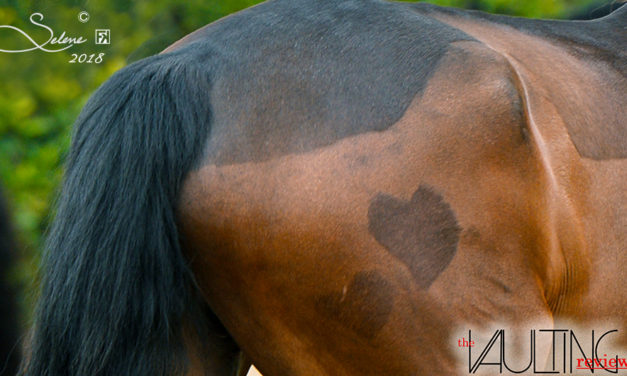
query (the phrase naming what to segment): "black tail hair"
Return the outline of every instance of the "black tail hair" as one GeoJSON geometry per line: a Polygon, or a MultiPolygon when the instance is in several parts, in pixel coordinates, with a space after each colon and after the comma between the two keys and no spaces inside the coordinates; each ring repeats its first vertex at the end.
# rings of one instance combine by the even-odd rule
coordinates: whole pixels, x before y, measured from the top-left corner
{"type": "Polygon", "coordinates": [[[183,322],[192,305],[198,304],[192,275],[181,252],[176,225],[175,208],[182,181],[200,157],[208,136],[211,113],[208,101],[210,82],[208,57],[174,52],[141,60],[117,72],[90,98],[76,121],[57,212],[48,236],[42,267],[42,289],[34,322],[28,358],[22,366],[22,374],[30,376],[165,375],[178,374],[186,368],[183,322]]]}
{"type": "Polygon", "coordinates": [[[9,212],[4,200],[4,195],[0,186],[0,302],[0,376],[8,375],[11,376],[17,372],[20,352],[19,337],[19,326],[17,320],[17,293],[16,289],[9,280],[9,272],[15,261],[15,253],[16,249],[12,233],[12,229],[9,212]]]}

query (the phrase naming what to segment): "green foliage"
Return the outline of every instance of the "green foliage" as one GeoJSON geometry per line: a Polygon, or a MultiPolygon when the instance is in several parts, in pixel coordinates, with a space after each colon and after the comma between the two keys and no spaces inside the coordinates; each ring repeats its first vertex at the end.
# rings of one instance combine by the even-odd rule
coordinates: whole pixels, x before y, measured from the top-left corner
{"type": "MultiPolygon", "coordinates": [[[[567,18],[574,14],[594,5],[600,6],[611,1],[587,0],[526,0],[522,1],[510,0],[428,0],[427,2],[433,3],[437,5],[479,10],[494,13],[534,18],[567,18]]],[[[414,0],[400,0],[403,1],[416,1],[414,0]]]]}
{"type": "MultiPolygon", "coordinates": [[[[54,30],[56,36],[65,31],[67,36],[82,36],[90,40],[86,43],[77,45],[67,52],[51,53],[36,51],[21,53],[0,53],[0,160],[0,180],[6,187],[7,200],[13,212],[13,220],[20,245],[20,259],[13,272],[14,281],[25,288],[22,309],[29,313],[34,299],[35,283],[44,234],[48,225],[53,202],[62,178],[63,158],[68,149],[71,133],[71,125],[90,94],[113,73],[132,61],[157,53],[179,38],[201,26],[230,13],[253,5],[255,1],[240,0],[232,2],[197,0],[183,2],[167,1],[114,1],[106,0],[84,1],[68,0],[48,1],[26,0],[0,0],[0,25],[12,25],[24,31],[41,44],[49,38],[49,32],[30,23],[29,16],[37,11],[45,16],[42,23],[54,30]],[[105,52],[102,64],[70,64],[71,53],[90,54],[105,52]],[[111,29],[111,45],[96,46],[93,42],[95,28],[111,29]],[[77,19],[81,10],[89,13],[89,21],[83,24],[77,19]]],[[[0,49],[22,49],[33,47],[31,43],[17,31],[1,28],[0,33],[0,49]]]]}
{"type": "MultiPolygon", "coordinates": [[[[72,123],[89,95],[114,72],[130,62],[156,53],[186,34],[214,20],[259,2],[255,0],[194,0],[180,1],[168,0],[138,1],[116,0],[0,0],[0,25],[13,25],[25,31],[40,43],[48,38],[48,32],[31,24],[28,17],[37,11],[44,15],[43,23],[49,26],[57,33],[64,31],[70,36],[84,36],[90,40],[65,52],[51,53],[36,51],[16,54],[0,53],[0,178],[5,184],[20,245],[20,261],[15,270],[15,281],[23,286],[33,286],[44,233],[48,224],[52,203],[61,180],[63,158],[68,148],[72,123]],[[102,64],[70,64],[71,53],[90,54],[105,52],[102,64]],[[95,28],[111,28],[112,44],[97,46],[92,41],[95,28]],[[90,16],[87,23],[78,22],[78,13],[86,10],[90,16]]],[[[435,0],[437,4],[488,10],[487,11],[537,17],[554,17],[563,16],[590,3],[590,0],[435,0]]],[[[27,39],[15,31],[0,28],[0,48],[31,48],[27,39]]],[[[32,293],[26,293],[21,307],[28,313],[32,304],[32,293]]]]}

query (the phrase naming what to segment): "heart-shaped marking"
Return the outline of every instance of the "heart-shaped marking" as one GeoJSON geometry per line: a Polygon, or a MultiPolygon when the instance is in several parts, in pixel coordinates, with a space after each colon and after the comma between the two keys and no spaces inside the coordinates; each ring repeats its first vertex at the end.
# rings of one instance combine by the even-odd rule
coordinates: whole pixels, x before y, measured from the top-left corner
{"type": "Polygon", "coordinates": [[[461,229],[458,225],[455,214],[443,197],[428,186],[422,185],[414,193],[410,201],[402,200],[386,194],[380,193],[372,199],[368,210],[369,230],[376,240],[382,245],[394,256],[407,265],[418,285],[427,289],[452,260],[456,252],[461,229]]]}

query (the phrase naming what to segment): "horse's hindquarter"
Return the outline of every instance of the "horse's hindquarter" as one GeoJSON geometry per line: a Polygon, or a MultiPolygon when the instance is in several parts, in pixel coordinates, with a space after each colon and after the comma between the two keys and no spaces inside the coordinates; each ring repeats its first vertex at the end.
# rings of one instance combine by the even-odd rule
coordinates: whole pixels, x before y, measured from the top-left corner
{"type": "MultiPolygon", "coordinates": [[[[314,76],[297,77],[304,97],[293,99],[303,107],[283,107],[278,94],[256,91],[246,98],[215,90],[211,98],[229,97],[222,105],[246,100],[255,111],[238,113],[236,128],[219,127],[224,106],[213,109],[218,123],[211,137],[224,143],[210,141],[205,164],[187,178],[180,203],[182,230],[201,289],[229,332],[262,372],[269,375],[454,374],[455,330],[495,323],[527,323],[537,328],[551,328],[551,310],[579,311],[592,296],[592,288],[612,288],[612,283],[594,281],[600,274],[592,270],[604,259],[594,253],[600,242],[595,237],[617,228],[624,213],[624,197],[616,177],[622,161],[592,161],[579,158],[564,129],[547,122],[549,129],[542,129],[543,115],[528,111],[533,99],[525,95],[523,82],[510,62],[499,53],[474,40],[451,41],[439,60],[424,59],[432,72],[401,115],[390,124],[353,132],[329,142],[328,131],[322,141],[294,139],[288,119],[294,119],[296,129],[310,118],[301,114],[311,106],[323,109],[324,96],[306,96],[318,92],[314,76]],[[265,126],[266,134],[227,141],[261,119],[270,120],[269,113],[285,121],[265,126]]],[[[625,236],[613,231],[609,253],[618,259],[625,236]]],[[[341,107],[336,117],[326,114],[327,122],[346,121],[341,107]]],[[[621,307],[600,301],[608,314],[621,307]]],[[[378,103],[363,103],[376,108],[378,103]]]]}
{"type": "MultiPolygon", "coordinates": [[[[530,115],[530,125],[543,162],[545,173],[551,181],[557,242],[562,250],[568,270],[559,285],[553,286],[550,293],[555,299],[553,310],[556,317],[573,318],[617,328],[627,324],[625,313],[627,293],[623,287],[627,282],[627,276],[623,268],[627,260],[627,191],[624,186],[627,179],[627,119],[625,90],[627,86],[625,44],[627,40],[624,30],[625,9],[604,20],[574,24],[556,22],[549,27],[550,22],[515,19],[508,20],[511,24],[499,24],[437,12],[433,13],[435,17],[472,35],[508,58],[520,78],[530,115]],[[576,38],[587,38],[595,43],[588,46],[579,44],[576,38]],[[514,29],[519,24],[529,32],[524,32],[514,29]],[[548,33],[553,27],[557,36],[548,33]],[[571,42],[566,37],[569,33],[573,36],[571,42]]],[[[623,341],[627,344],[627,333],[622,334],[623,341]]]]}

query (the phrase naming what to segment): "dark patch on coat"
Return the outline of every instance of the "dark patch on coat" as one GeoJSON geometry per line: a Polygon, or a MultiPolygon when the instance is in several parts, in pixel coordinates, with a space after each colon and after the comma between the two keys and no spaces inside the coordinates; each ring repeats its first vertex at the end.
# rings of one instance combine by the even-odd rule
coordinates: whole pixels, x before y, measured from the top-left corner
{"type": "Polygon", "coordinates": [[[395,3],[379,1],[279,0],[261,4],[198,30],[172,47],[172,51],[192,55],[214,51],[215,81],[211,94],[214,119],[211,137],[206,149],[206,162],[219,165],[266,160],[288,154],[303,153],[332,144],[343,138],[368,132],[384,131],[400,119],[413,99],[422,92],[452,41],[475,40],[462,32],[430,17],[418,15],[395,3]]]}
{"type": "Polygon", "coordinates": [[[351,282],[344,291],[322,296],[316,303],[316,308],[319,313],[334,320],[362,337],[369,339],[374,338],[388,321],[394,302],[391,286],[377,271],[363,271],[355,274],[351,282]]]}
{"type": "Polygon", "coordinates": [[[436,192],[432,188],[421,185],[413,195],[410,201],[405,201],[392,196],[380,193],[372,199],[368,210],[369,230],[378,242],[382,245],[394,256],[407,265],[418,285],[423,288],[428,288],[438,276],[449,264],[456,253],[458,243],[461,230],[457,223],[455,214],[448,203],[436,192]]]}

